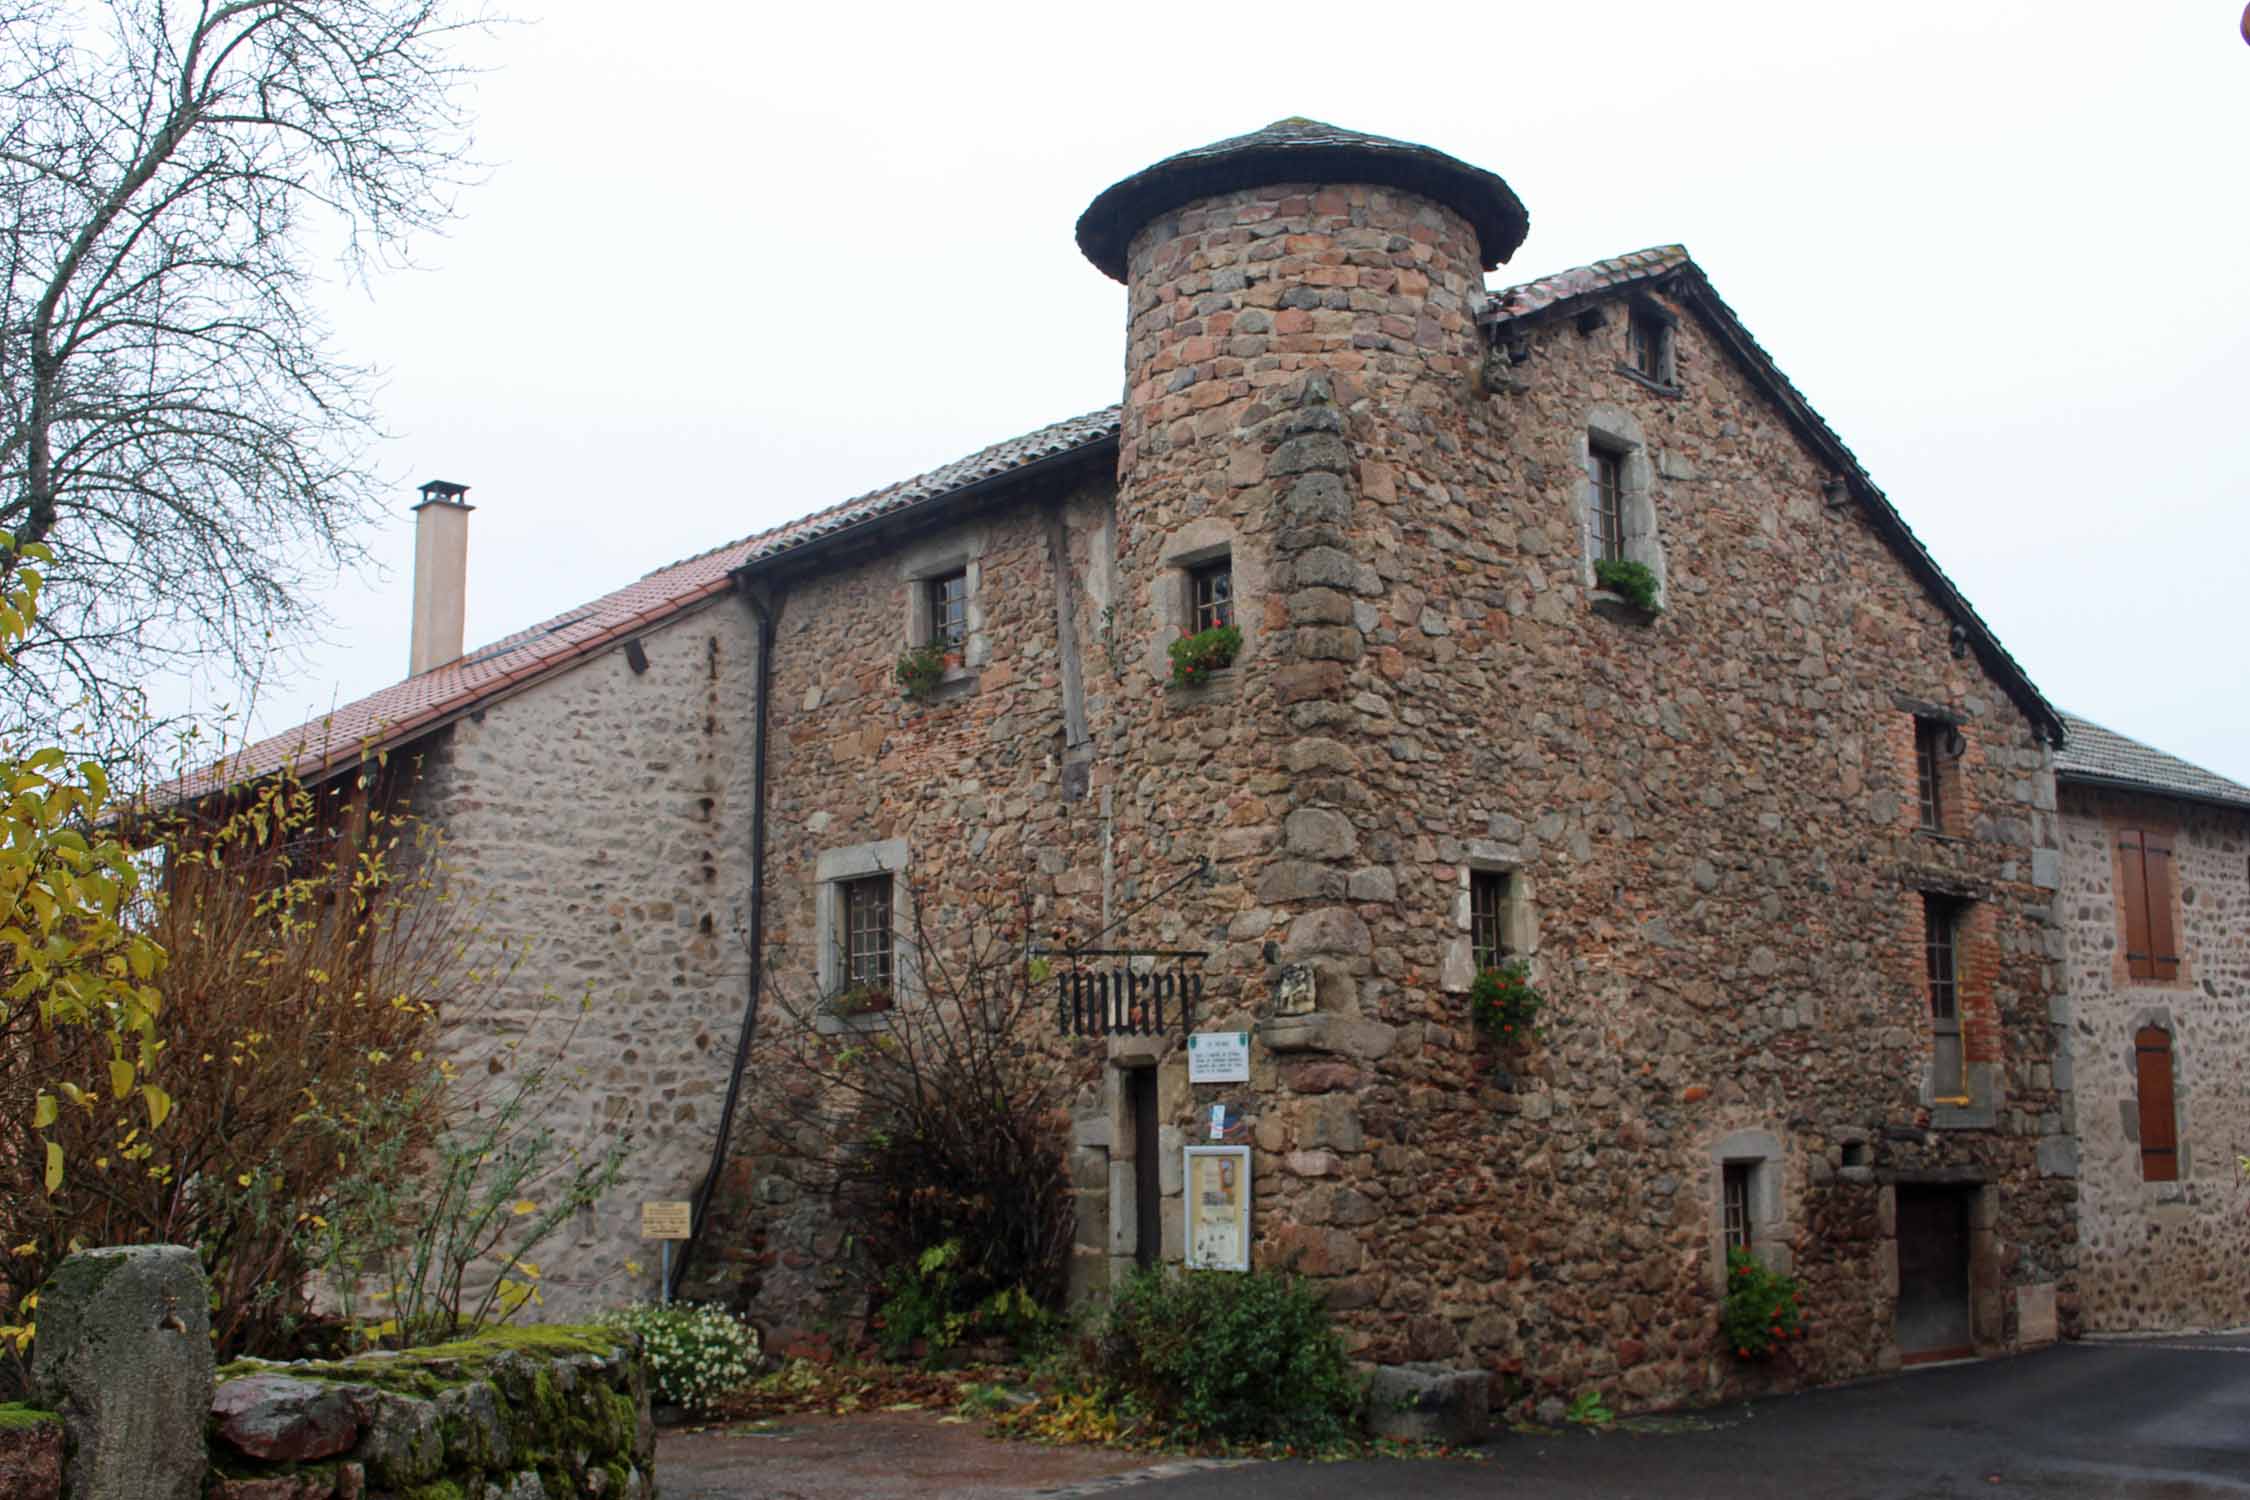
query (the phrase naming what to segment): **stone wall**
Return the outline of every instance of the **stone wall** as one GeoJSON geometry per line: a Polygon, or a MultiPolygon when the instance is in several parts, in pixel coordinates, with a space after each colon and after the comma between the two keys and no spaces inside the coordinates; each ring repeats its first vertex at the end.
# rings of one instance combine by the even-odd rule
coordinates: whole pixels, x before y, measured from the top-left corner
{"type": "Polygon", "coordinates": [[[726,597],[640,637],[647,670],[637,673],[620,647],[454,722],[427,750],[412,806],[446,830],[449,868],[471,900],[481,937],[474,961],[496,977],[497,992],[458,1044],[470,1070],[561,1065],[563,1085],[550,1118],[564,1148],[598,1153],[623,1134],[632,1140],[624,1176],[605,1200],[542,1248],[544,1314],[572,1318],[656,1292],[657,1256],[638,1236],[642,1201],[688,1199],[706,1170],[743,1010],[755,628],[742,601],[726,597]]]}
{"type": "MultiPolygon", "coordinates": [[[[898,841],[924,902],[941,907],[1002,876],[1025,891],[1043,931],[1208,952],[1206,1027],[1259,1029],[1249,1085],[1191,1088],[1175,1041],[1058,1049],[1080,1088],[1075,1160],[1086,1257],[1130,1258],[1132,1151],[1123,1070],[1158,1067],[1165,1253],[1181,1250],[1178,1156],[1213,1102],[1239,1105],[1254,1139],[1258,1257],[1321,1277],[1362,1358],[1479,1367],[1545,1391],[1603,1388],[1638,1406],[1720,1393],[1734,1376],[1716,1349],[1720,1167],[1758,1142],[1761,1253],[1805,1275],[1815,1331],[1793,1377],[1837,1378],[1895,1361],[1897,1187],[1936,1182],[1974,1190],[1976,1342],[1995,1351],[2051,1334],[2046,1307],[2073,1308],[2075,1181],[2054,1048],[2059,968],[2034,855],[2056,844],[2051,769],[2033,725],[1950,636],[1952,622],[1855,506],[1823,503],[1827,470],[1686,308],[1674,302],[1676,383],[1662,388],[1626,373],[1622,298],[1595,327],[1564,319],[1533,328],[1514,390],[1482,393],[1474,235],[1449,211],[1377,188],[1283,185],[1194,204],[1136,239],[1120,486],[1053,489],[786,583],[776,664],[771,925],[783,981],[815,981],[824,857],[898,841]],[[1514,881],[1515,938],[1551,1003],[1539,1043],[1498,1054],[1467,1027],[1467,884],[1476,869],[1514,881]],[[928,706],[901,703],[891,678],[916,577],[973,556],[978,602],[965,674],[928,706]],[[1663,612],[1645,619],[1593,587],[1582,480],[1589,432],[1629,450],[1636,549],[1662,578],[1663,612]],[[1958,1105],[1934,1096],[1920,922],[1924,891],[1966,902],[1962,1005],[1974,1090],[1958,1105]],[[1179,624],[1185,564],[1231,552],[1246,646],[1209,687],[1168,689],[1162,648],[1179,624]],[[1912,725],[1918,711],[1958,721],[1955,812],[1940,835],[1917,830],[1912,725]],[[1213,872],[1142,911],[1144,901],[1207,856],[1213,872]]],[[[792,1183],[740,1157],[726,1236],[762,1321],[806,1325],[843,1247],[792,1183]]]]}
{"type": "Polygon", "coordinates": [[[48,1500],[61,1494],[65,1444],[62,1420],[56,1414],[13,1403],[0,1406],[0,1500],[48,1500]]]}
{"type": "MultiPolygon", "coordinates": [[[[768,799],[767,987],[743,1128],[703,1251],[698,1286],[747,1296],[769,1333],[768,1347],[788,1351],[815,1325],[847,1325],[866,1308],[845,1295],[842,1237],[801,1175],[753,1149],[762,1089],[779,1071],[777,1040],[837,986],[832,972],[839,875],[892,874],[902,965],[911,968],[918,928],[952,942],[975,913],[1034,922],[1039,940],[1082,940],[1100,928],[1112,900],[1133,898],[1104,861],[1118,764],[1086,727],[1113,717],[1122,655],[1110,630],[1109,483],[1101,474],[1069,478],[951,524],[919,528],[910,543],[830,561],[816,573],[774,581],[767,596],[776,619],[768,799]],[[925,703],[905,699],[893,674],[911,633],[915,592],[930,577],[966,566],[973,581],[963,662],[925,703]]],[[[1099,1044],[1062,1042],[1042,1006],[1039,1028],[1025,1035],[1083,1094],[1099,1087],[1099,1044]]],[[[1104,1207],[1097,1194],[1080,1228],[1099,1233],[1104,1207]]],[[[879,1031],[884,1017],[833,1022],[879,1031]]]]}
{"type": "Polygon", "coordinates": [[[589,1327],[500,1330],[457,1344],[345,1360],[280,1364],[247,1360],[221,1369],[212,1402],[212,1500],[352,1500],[440,1494],[460,1500],[653,1500],[655,1435],[643,1367],[631,1337],[589,1327]]]}
{"type": "MultiPolygon", "coordinates": [[[[1201,929],[1257,1000],[1279,988],[1261,947],[1318,971],[1316,1016],[1276,1027],[1245,1099],[1256,1119],[1261,1254],[1325,1274],[1366,1358],[1469,1361],[1564,1391],[1608,1383],[1647,1403],[1716,1390],[1727,1375],[1714,1350],[1719,1143],[1747,1131],[1781,1142],[1769,1253],[1806,1273],[1817,1334],[1803,1368],[1832,1377],[1893,1357],[1891,1195],[1917,1178],[1992,1184],[1977,1331],[1986,1348],[2017,1341],[2016,1304],[2070,1278],[2073,1198],[2062,1108],[2051,1070],[2055,973],[2031,854],[2054,843],[2050,771],[2032,726],[1973,661],[1950,650],[1950,621],[1855,507],[1823,504],[1826,470],[1681,306],[1669,390],[1625,373],[1623,298],[1592,328],[1570,319],[1531,329],[1520,391],[1484,399],[1469,384],[1474,248],[1449,212],[1370,189],[1278,186],[1196,204],[1136,240],[1120,524],[1124,598],[1161,587],[1162,533],[1214,513],[1239,517],[1268,585],[1242,606],[1266,627],[1220,720],[1251,748],[1233,762],[1226,829],[1205,834],[1223,870],[1201,929]],[[1542,1045],[1497,1057],[1466,1032],[1465,884],[1477,867],[1523,882],[1532,918],[1520,938],[1552,1006],[1542,1045]],[[1926,888],[1973,902],[1963,966],[1972,1060],[1989,1070],[1976,1107],[1950,1112],[1932,1099],[1919,910],[1926,888]],[[1663,613],[1642,621],[1593,589],[1583,478],[1589,432],[1627,451],[1636,547],[1663,579],[1663,613]],[[1916,831],[1911,722],[1918,703],[1961,721],[1962,826],[1939,837],[1916,831]]],[[[1128,762],[1165,730],[1152,713],[1122,737],[1128,762]]],[[[1166,1114],[1184,1126],[1213,1095],[1180,1087],[1166,1114]]]]}
{"type": "Polygon", "coordinates": [[[2250,1098],[2242,1084],[2250,1062],[2250,813],[2067,784],[2062,789],[2062,920],[2067,945],[2084,1241],[2080,1281],[2086,1328],[2105,1331],[2230,1327],[2250,1322],[2250,1199],[2236,1158],[2250,1153],[2250,1098]],[[2126,970],[2114,848],[2119,828],[2169,833],[2173,842],[2173,896],[2182,963],[2176,981],[2134,980],[2126,970]],[[2143,1180],[2134,1034],[2150,1025],[2171,1033],[2179,1158],[2176,1182],[2143,1180]]]}

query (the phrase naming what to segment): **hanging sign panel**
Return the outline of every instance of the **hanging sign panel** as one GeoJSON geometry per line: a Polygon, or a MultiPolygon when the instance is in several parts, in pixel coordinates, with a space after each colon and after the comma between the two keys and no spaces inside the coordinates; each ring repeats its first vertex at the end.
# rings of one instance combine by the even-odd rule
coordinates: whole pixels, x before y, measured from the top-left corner
{"type": "Polygon", "coordinates": [[[1227,1082],[1246,1082],[1249,1078],[1249,1032],[1201,1032],[1188,1036],[1189,1080],[1191,1084],[1227,1082]]]}
{"type": "Polygon", "coordinates": [[[1247,1271],[1250,1267],[1251,1193],[1250,1148],[1246,1146],[1191,1146],[1184,1148],[1187,1219],[1187,1264],[1190,1268],[1247,1271]]]}

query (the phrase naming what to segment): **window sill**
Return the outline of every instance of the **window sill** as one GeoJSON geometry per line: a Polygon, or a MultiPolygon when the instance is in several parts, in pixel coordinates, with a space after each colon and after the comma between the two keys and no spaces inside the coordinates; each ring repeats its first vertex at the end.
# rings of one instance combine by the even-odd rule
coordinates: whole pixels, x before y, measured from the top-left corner
{"type": "Polygon", "coordinates": [[[1989,1130],[1996,1125],[1996,1109],[1991,1104],[1963,1103],[1959,1104],[1943,1101],[1932,1101],[1930,1127],[1934,1131],[1989,1130]]]}
{"type": "Polygon", "coordinates": [[[978,689],[979,675],[975,670],[966,668],[949,668],[934,688],[923,698],[905,700],[911,710],[928,710],[942,708],[974,696],[978,689]]]}
{"type": "Polygon", "coordinates": [[[1241,668],[1234,666],[1212,670],[1202,682],[1190,686],[1167,680],[1166,691],[1175,701],[1192,704],[1226,702],[1232,701],[1238,696],[1241,668]]]}
{"type": "Polygon", "coordinates": [[[815,1014],[815,1033],[825,1036],[852,1035],[886,1031],[891,1028],[891,1010],[840,1013],[823,1009],[815,1014]]]}
{"type": "Polygon", "coordinates": [[[1597,586],[1589,591],[1589,607],[1593,613],[1621,623],[1646,627],[1653,624],[1663,611],[1661,607],[1645,608],[1611,591],[1597,586]]]}
{"type": "Polygon", "coordinates": [[[1653,379],[1632,366],[1621,363],[1616,366],[1617,372],[1650,391],[1674,399],[1682,398],[1685,393],[1676,382],[1661,381],[1653,379]]]}
{"type": "Polygon", "coordinates": [[[1963,835],[1948,833],[1940,830],[1917,825],[1914,831],[1917,837],[1936,843],[1966,847],[1974,843],[1973,839],[1963,835]]]}

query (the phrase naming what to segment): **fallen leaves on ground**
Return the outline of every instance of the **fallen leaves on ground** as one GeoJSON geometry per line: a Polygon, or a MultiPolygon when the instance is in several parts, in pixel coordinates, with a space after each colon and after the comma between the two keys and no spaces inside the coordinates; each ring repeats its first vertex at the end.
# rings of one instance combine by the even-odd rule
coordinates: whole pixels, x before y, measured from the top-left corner
{"type": "Polygon", "coordinates": [[[825,1364],[799,1358],[745,1386],[716,1403],[712,1416],[727,1421],[795,1414],[850,1414],[864,1412],[952,1411],[963,1399],[964,1388],[996,1381],[1014,1372],[985,1366],[942,1369],[868,1362],[825,1364]]]}
{"type": "Polygon", "coordinates": [[[779,1416],[931,1412],[950,1425],[982,1420],[990,1437],[1055,1446],[1084,1446],[1155,1455],[1332,1461],[1367,1458],[1476,1460],[1485,1456],[1477,1449],[1373,1439],[1304,1446],[1277,1442],[1186,1442],[1127,1404],[1107,1399],[1095,1391],[1034,1380],[1020,1366],[976,1365],[942,1369],[871,1362],[820,1363],[800,1358],[723,1398],[709,1414],[710,1425],[750,1435],[779,1416]]]}

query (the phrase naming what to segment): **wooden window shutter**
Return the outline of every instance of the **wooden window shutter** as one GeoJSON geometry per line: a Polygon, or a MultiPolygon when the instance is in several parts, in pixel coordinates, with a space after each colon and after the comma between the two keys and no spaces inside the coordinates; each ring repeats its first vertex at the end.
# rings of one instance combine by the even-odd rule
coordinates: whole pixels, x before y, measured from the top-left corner
{"type": "Polygon", "coordinates": [[[2126,920],[2126,952],[2129,976],[2133,978],[2154,979],[2155,974],[2148,920],[2149,908],[2142,835],[2136,830],[2124,830],[2118,834],[2118,866],[2120,874],[2120,901],[2126,920]]]}
{"type": "Polygon", "coordinates": [[[2162,981],[2176,980],[2180,963],[2172,903],[2172,849],[2169,837],[2143,832],[2142,839],[2144,857],[2144,884],[2147,902],[2148,950],[2153,978],[2162,981]]]}
{"type": "Polygon", "coordinates": [[[2171,1037],[2159,1027],[2144,1027],[2136,1033],[2136,1066],[2140,1144],[2144,1181],[2174,1181],[2178,1178],[2177,1139],[2173,1083],[2171,1037]]]}

